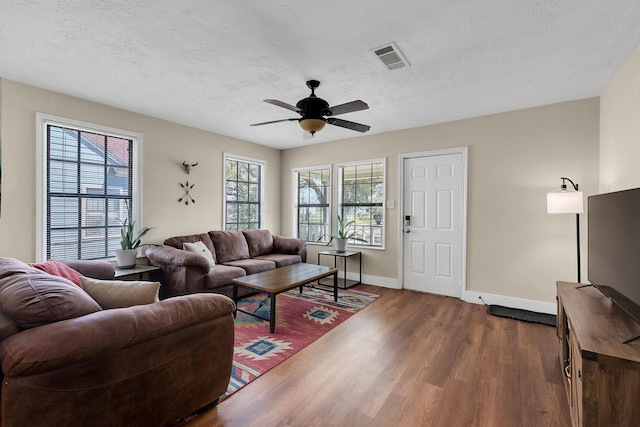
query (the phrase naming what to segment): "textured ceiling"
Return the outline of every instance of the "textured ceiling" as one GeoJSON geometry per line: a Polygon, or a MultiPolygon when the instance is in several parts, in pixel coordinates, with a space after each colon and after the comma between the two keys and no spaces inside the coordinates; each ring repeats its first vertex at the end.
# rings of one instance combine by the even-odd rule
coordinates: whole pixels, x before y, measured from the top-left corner
{"type": "Polygon", "coordinates": [[[334,105],[361,98],[371,108],[339,117],[370,125],[372,134],[599,95],[640,43],[640,1],[634,0],[351,0],[299,1],[281,0],[222,1],[200,0],[161,2],[154,0],[40,0],[0,1],[0,77],[56,91],[280,149],[361,136],[356,132],[329,125],[312,140],[305,140],[295,121],[250,128],[248,124],[296,116],[290,111],[262,102],[267,97],[293,104],[310,94],[304,82],[311,78],[322,81],[316,94],[334,105]],[[371,51],[389,42],[395,42],[412,66],[389,72],[371,51]]]}

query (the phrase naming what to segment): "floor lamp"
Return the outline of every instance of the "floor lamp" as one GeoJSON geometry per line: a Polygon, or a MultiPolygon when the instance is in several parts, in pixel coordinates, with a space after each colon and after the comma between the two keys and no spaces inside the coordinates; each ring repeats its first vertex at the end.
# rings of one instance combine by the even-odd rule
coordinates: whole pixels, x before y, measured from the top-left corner
{"type": "Polygon", "coordinates": [[[578,283],[581,283],[580,250],[580,233],[579,214],[584,212],[583,192],[578,191],[578,185],[574,183],[571,179],[561,176],[562,184],[560,189],[547,193],[547,214],[557,214],[576,213],[577,256],[577,273],[578,283]],[[568,191],[566,181],[570,182],[574,191],[568,191]]]}

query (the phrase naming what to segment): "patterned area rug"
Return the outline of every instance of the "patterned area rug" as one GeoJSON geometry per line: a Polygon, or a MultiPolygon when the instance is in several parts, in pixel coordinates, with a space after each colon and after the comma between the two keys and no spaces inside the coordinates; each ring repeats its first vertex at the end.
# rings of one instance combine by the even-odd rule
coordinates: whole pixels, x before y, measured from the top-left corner
{"type": "MultiPolygon", "coordinates": [[[[296,289],[277,295],[277,306],[275,333],[270,335],[268,322],[238,311],[235,323],[235,345],[232,375],[228,390],[221,400],[227,397],[242,387],[299,351],[376,299],[380,295],[354,290],[339,290],[339,302],[333,302],[333,293],[305,286],[302,294],[296,289]]],[[[266,295],[259,294],[241,299],[238,306],[246,311],[253,312],[268,319],[270,307],[268,300],[264,302],[266,295]]]]}

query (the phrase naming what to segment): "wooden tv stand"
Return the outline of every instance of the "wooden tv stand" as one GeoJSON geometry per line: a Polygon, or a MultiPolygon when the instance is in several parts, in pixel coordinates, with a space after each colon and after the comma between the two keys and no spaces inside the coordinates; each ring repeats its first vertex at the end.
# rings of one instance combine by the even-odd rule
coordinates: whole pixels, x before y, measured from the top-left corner
{"type": "Polygon", "coordinates": [[[559,357],[564,374],[564,382],[570,408],[573,426],[640,426],[640,339],[625,345],[624,341],[640,335],[640,326],[623,311],[593,286],[586,286],[575,283],[557,282],[559,357]]]}

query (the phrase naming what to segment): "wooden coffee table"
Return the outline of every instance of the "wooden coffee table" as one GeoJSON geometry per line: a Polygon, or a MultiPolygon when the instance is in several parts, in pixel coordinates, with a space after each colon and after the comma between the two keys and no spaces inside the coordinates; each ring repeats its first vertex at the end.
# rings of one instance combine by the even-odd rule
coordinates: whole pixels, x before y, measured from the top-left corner
{"type": "Polygon", "coordinates": [[[236,308],[236,310],[269,321],[271,334],[275,332],[276,300],[276,295],[294,288],[299,287],[302,293],[302,286],[326,277],[333,275],[333,285],[334,301],[338,301],[338,290],[337,277],[338,269],[325,266],[302,263],[287,266],[278,268],[271,270],[242,277],[232,280],[233,286],[233,300],[237,308],[238,296],[238,286],[240,286],[262,292],[267,293],[270,299],[270,315],[269,319],[264,318],[254,313],[249,312],[236,308]]]}

